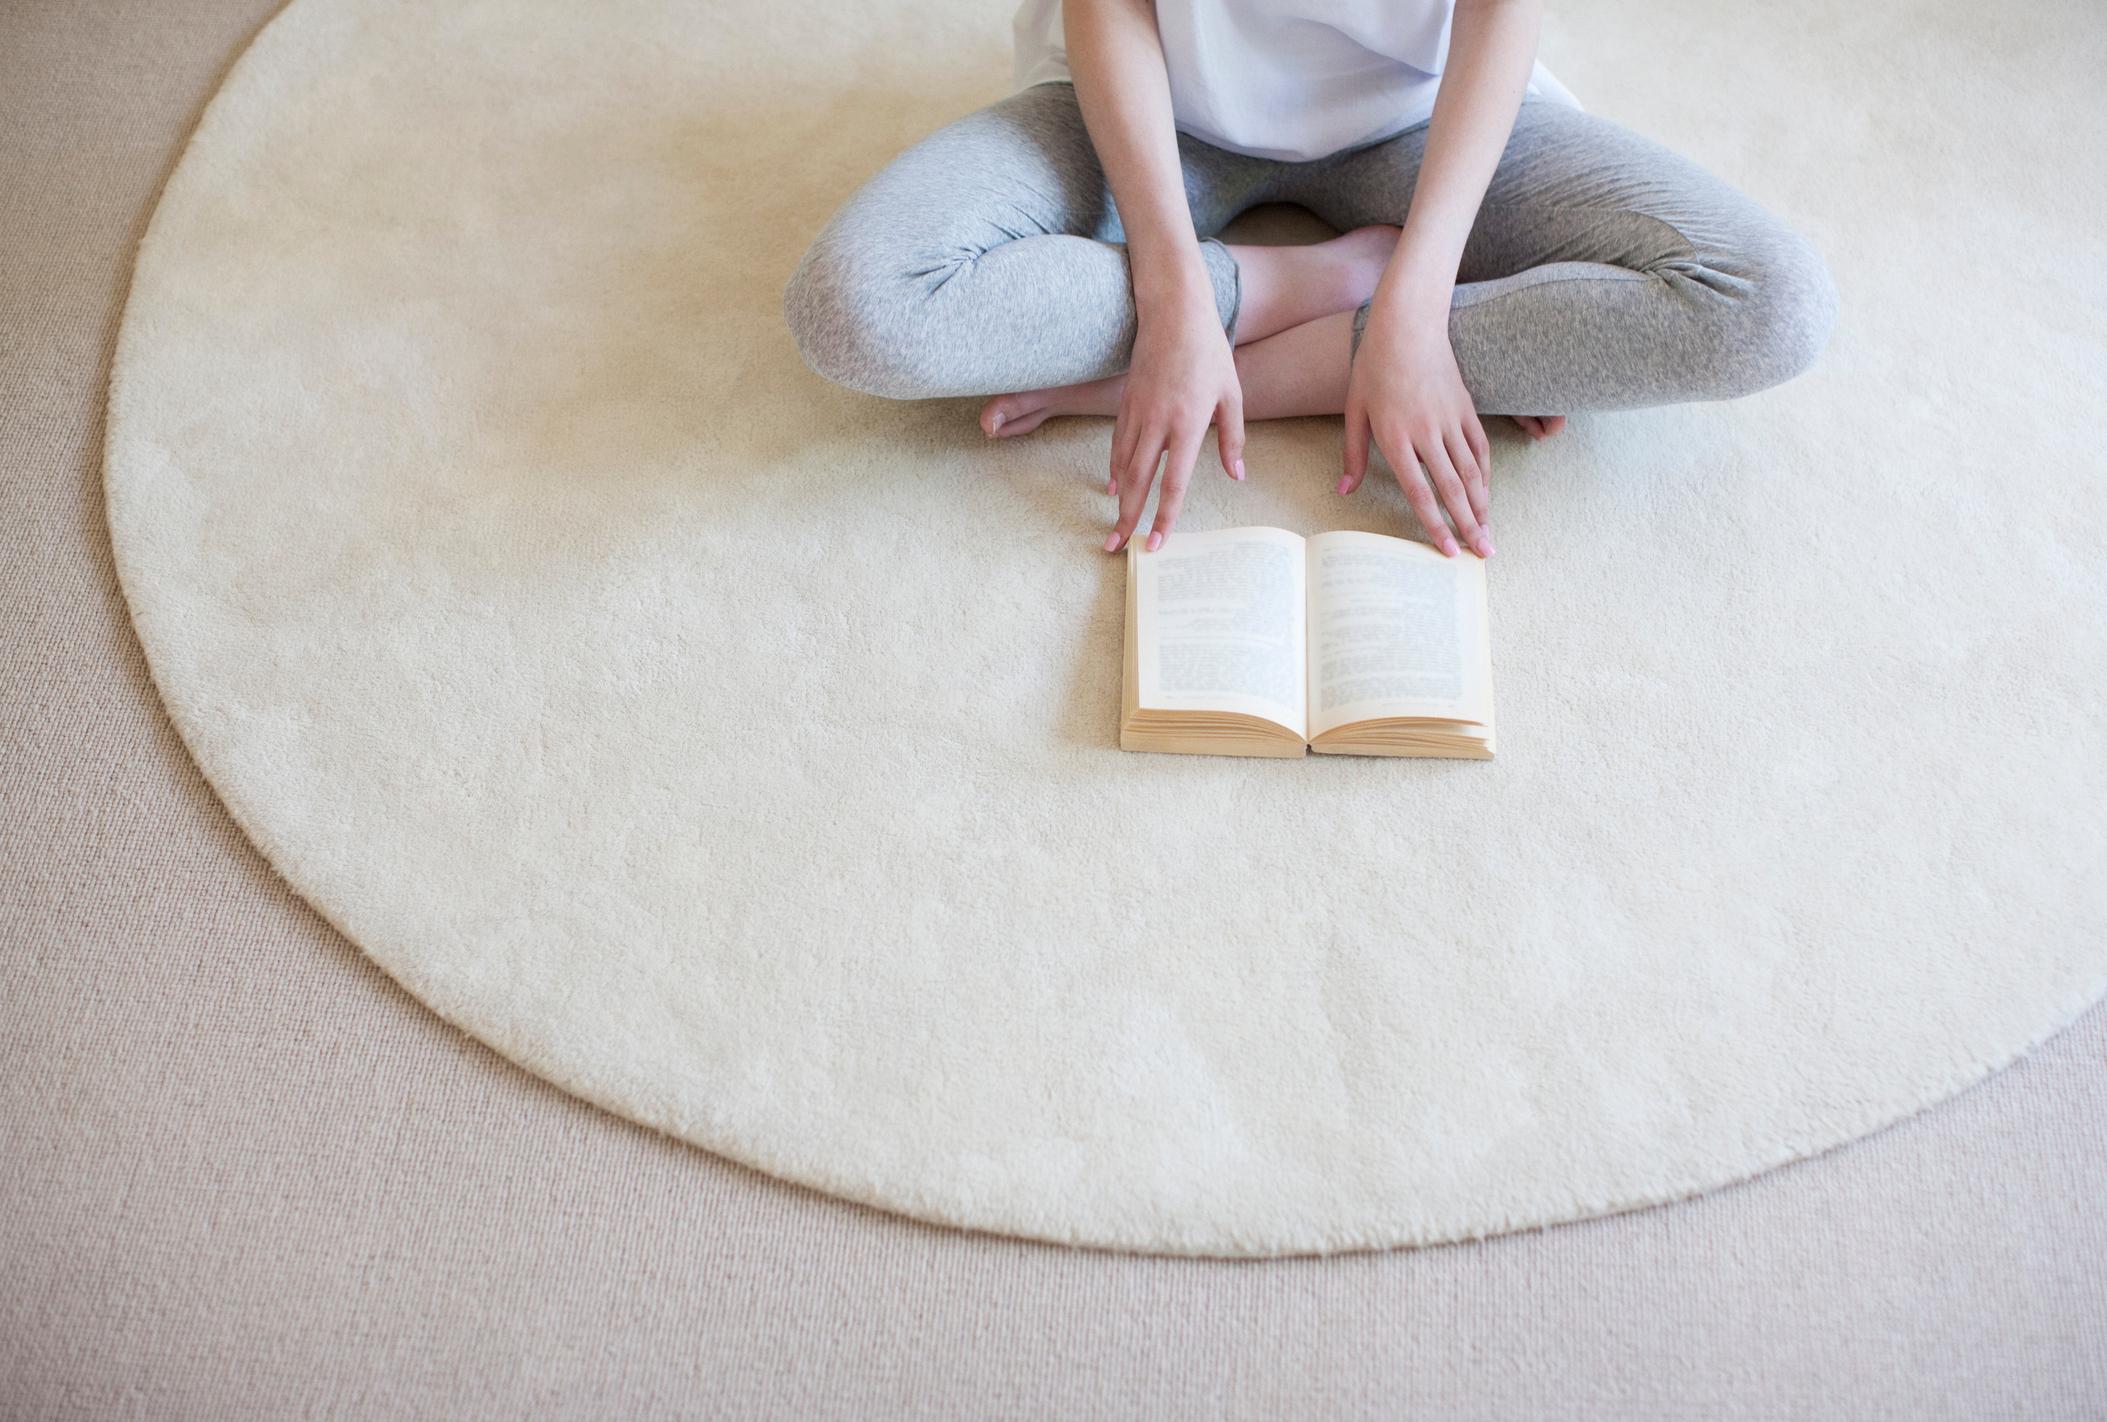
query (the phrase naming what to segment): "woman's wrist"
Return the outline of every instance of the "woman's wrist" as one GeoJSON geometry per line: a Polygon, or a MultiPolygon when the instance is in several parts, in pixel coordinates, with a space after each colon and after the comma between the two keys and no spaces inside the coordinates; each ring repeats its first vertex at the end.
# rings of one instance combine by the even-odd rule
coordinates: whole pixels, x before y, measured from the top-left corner
{"type": "Polygon", "coordinates": [[[1136,311],[1142,315],[1183,310],[1198,303],[1211,311],[1215,305],[1213,284],[1196,241],[1187,241],[1168,250],[1128,250],[1136,311]]]}
{"type": "Polygon", "coordinates": [[[1435,250],[1427,242],[1410,240],[1413,235],[1408,228],[1406,237],[1399,242],[1379,282],[1374,298],[1374,308],[1411,322],[1437,315],[1444,321],[1453,297],[1459,255],[1435,250]]]}
{"type": "Polygon", "coordinates": [[[1387,278],[1380,284],[1372,302],[1371,318],[1381,313],[1385,324],[1395,329],[1414,329],[1428,322],[1437,323],[1445,329],[1453,295],[1454,281],[1437,275],[1404,276],[1394,282],[1387,278]]]}

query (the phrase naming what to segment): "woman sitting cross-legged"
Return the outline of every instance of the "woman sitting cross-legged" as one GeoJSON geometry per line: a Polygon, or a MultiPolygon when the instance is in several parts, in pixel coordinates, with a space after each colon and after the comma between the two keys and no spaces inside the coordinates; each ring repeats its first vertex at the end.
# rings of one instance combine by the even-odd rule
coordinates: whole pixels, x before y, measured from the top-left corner
{"type": "Polygon", "coordinates": [[[910,147],[857,192],[818,236],[785,291],[785,315],[805,360],[826,378],[893,399],[990,395],[980,419],[989,436],[1020,436],[1054,415],[1115,416],[1107,491],[1119,500],[1106,550],[1124,547],[1162,470],[1150,549],[1170,533],[1210,424],[1224,471],[1240,480],[1246,420],[1344,414],[1343,494],[1360,486],[1374,442],[1436,547],[1491,555],[1490,456],[1480,414],[1506,415],[1536,439],[1557,433],[1568,414],[1740,396],[1791,378],[1822,349],[1836,316],[1836,288],[1814,247],[1747,196],[1662,146],[1583,110],[1535,59],[1540,0],[1026,0],[1016,19],[1018,89],[910,147]],[[1299,248],[1225,245],[1216,234],[1249,206],[1300,204],[1344,235],[1299,248]]]}

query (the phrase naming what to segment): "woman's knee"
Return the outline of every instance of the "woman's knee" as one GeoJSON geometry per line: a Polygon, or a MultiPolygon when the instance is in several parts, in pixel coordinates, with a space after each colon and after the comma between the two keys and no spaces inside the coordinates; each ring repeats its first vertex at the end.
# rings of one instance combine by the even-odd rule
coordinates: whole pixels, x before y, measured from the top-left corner
{"type": "Polygon", "coordinates": [[[1724,349],[1720,352],[1727,396],[1739,396],[1775,386],[1806,371],[1826,346],[1838,319],[1839,297],[1830,269],[1818,249],[1804,237],[1779,223],[1760,233],[1734,264],[1742,286],[1731,317],[1724,325],[1724,349]]]}
{"type": "Polygon", "coordinates": [[[842,242],[831,224],[807,251],[783,291],[783,316],[801,357],[812,371],[831,381],[871,395],[888,393],[885,343],[872,308],[874,293],[866,263],[856,260],[853,250],[842,242]]]}
{"type": "Polygon", "coordinates": [[[838,220],[823,231],[805,255],[784,290],[783,313],[794,342],[808,367],[824,378],[862,393],[897,399],[925,398],[938,392],[939,373],[931,366],[929,343],[917,338],[914,316],[922,296],[908,272],[911,264],[889,260],[880,245],[859,239],[838,220]]]}

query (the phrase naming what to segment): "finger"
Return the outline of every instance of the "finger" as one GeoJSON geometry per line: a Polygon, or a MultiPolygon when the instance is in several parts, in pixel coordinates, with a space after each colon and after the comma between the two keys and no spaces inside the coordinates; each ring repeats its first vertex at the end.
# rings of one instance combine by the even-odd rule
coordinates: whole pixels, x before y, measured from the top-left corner
{"type": "Polygon", "coordinates": [[[1118,496],[1121,474],[1133,457],[1134,447],[1139,435],[1140,419],[1132,414],[1123,402],[1116,417],[1108,470],[1107,495],[1118,496]]]}
{"type": "Polygon", "coordinates": [[[1491,546],[1478,524],[1460,475],[1451,460],[1444,435],[1437,431],[1416,444],[1421,457],[1462,542],[1481,557],[1487,556],[1491,546]]]}
{"type": "Polygon", "coordinates": [[[1540,423],[1546,437],[1557,435],[1566,427],[1567,417],[1563,415],[1555,415],[1541,418],[1540,423]]]}
{"type": "Polygon", "coordinates": [[[1163,443],[1161,435],[1153,432],[1137,442],[1135,454],[1121,472],[1119,516],[1105,546],[1108,552],[1122,548],[1137,526],[1160,462],[1163,443]]]}
{"type": "Polygon", "coordinates": [[[1223,468],[1230,478],[1240,481],[1245,477],[1243,462],[1245,435],[1240,393],[1224,399],[1215,414],[1219,456],[1223,468]]]}
{"type": "Polygon", "coordinates": [[[1157,512],[1146,546],[1149,551],[1156,551],[1169,535],[1181,509],[1184,495],[1196,465],[1199,448],[1204,441],[1205,431],[1204,427],[1196,431],[1175,433],[1158,498],[1157,512]]]}
{"type": "Polygon", "coordinates": [[[1410,442],[1399,435],[1383,446],[1391,462],[1396,479],[1407,501],[1435,546],[1444,554],[1453,556],[1459,549],[1410,442]],[[1392,446],[1401,453],[1392,453],[1392,446]]]}
{"type": "Polygon", "coordinates": [[[1514,415],[1509,417],[1523,432],[1533,439],[1540,439],[1544,437],[1544,432],[1541,421],[1534,416],[1514,415]]]}
{"type": "Polygon", "coordinates": [[[1489,538],[1492,534],[1490,519],[1490,486],[1492,471],[1490,445],[1482,421],[1475,410],[1471,410],[1465,425],[1465,432],[1478,465],[1480,482],[1478,487],[1482,496],[1482,504],[1478,505],[1480,523],[1489,538]]]}
{"type": "Polygon", "coordinates": [[[1464,433],[1470,450],[1476,462],[1481,478],[1485,494],[1489,505],[1490,480],[1492,472],[1492,461],[1489,443],[1481,420],[1475,411],[1467,411],[1464,423],[1464,433]]]}
{"type": "Polygon", "coordinates": [[[1365,476],[1368,462],[1371,433],[1365,413],[1357,408],[1349,407],[1345,414],[1344,471],[1335,491],[1342,495],[1351,494],[1360,486],[1365,476]]]}
{"type": "Polygon", "coordinates": [[[1486,479],[1474,452],[1470,447],[1466,429],[1450,432],[1446,441],[1447,452],[1462,484],[1475,522],[1488,535],[1489,499],[1486,479]]]}

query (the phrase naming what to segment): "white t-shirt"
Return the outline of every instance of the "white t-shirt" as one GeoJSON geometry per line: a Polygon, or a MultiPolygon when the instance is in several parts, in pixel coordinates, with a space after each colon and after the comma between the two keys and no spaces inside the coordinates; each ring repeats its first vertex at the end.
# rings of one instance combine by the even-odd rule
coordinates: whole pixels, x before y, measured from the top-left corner
{"type": "MultiPolygon", "coordinates": [[[[1211,145],[1252,156],[1304,162],[1391,136],[1429,117],[1448,49],[1453,0],[1154,0],[1176,127],[1211,145]]],[[[1016,89],[1068,77],[1060,0],[1023,0],[1014,18],[1016,89]]],[[[1577,100],[1538,62],[1527,92],[1578,107],[1577,100]]]]}

